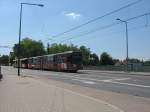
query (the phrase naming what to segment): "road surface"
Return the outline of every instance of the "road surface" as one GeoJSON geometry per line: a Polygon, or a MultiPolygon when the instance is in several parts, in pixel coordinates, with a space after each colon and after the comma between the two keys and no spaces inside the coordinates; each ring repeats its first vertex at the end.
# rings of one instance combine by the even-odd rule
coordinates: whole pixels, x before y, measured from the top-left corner
{"type": "MultiPolygon", "coordinates": [[[[111,72],[105,71],[87,70],[82,70],[77,73],[67,73],[61,72],[45,71],[35,70],[25,69],[21,69],[21,75],[30,75],[40,77],[40,78],[51,79],[64,82],[67,83],[74,84],[86,87],[94,88],[94,89],[111,91],[113,92],[126,94],[136,96],[145,97],[150,98],[150,73],[145,73],[147,74],[142,73],[132,74],[122,72],[111,72]]],[[[12,67],[4,67],[3,65],[2,70],[2,71],[4,74],[17,75],[17,69],[12,67]]]]}

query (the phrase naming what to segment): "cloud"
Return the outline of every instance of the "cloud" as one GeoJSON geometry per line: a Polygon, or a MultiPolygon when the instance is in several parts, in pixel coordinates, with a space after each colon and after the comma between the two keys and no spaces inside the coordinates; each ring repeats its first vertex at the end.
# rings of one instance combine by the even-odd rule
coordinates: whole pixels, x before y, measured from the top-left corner
{"type": "Polygon", "coordinates": [[[80,18],[81,16],[82,15],[74,12],[70,12],[72,13],[65,13],[64,15],[67,17],[71,18],[75,20],[80,18]]]}

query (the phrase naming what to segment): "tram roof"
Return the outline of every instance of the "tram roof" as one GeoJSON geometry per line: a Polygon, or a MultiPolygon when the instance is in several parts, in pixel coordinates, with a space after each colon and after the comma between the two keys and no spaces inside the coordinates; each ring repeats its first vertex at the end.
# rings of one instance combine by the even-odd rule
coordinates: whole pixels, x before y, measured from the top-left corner
{"type": "MultiPolygon", "coordinates": [[[[19,59],[22,61],[23,60],[25,60],[35,58],[39,58],[45,56],[50,56],[59,55],[66,54],[70,54],[74,52],[81,52],[79,51],[65,51],[67,52],[58,53],[45,55],[32,57],[19,59]]],[[[16,59],[12,61],[17,61],[18,59],[16,59]]]]}
{"type": "Polygon", "coordinates": [[[43,56],[51,56],[64,54],[69,54],[75,52],[80,52],[78,51],[65,51],[67,52],[58,53],[45,55],[43,56]]]}

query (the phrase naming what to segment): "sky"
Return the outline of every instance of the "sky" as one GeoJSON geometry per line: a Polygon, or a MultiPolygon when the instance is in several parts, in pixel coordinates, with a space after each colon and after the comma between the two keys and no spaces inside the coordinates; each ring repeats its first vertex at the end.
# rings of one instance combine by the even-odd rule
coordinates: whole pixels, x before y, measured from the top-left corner
{"type": "MultiPolygon", "coordinates": [[[[83,45],[91,49],[91,53],[96,53],[99,57],[102,52],[107,52],[114,58],[125,59],[126,55],[125,24],[121,23],[112,27],[106,29],[100,29],[101,27],[111,24],[115,22],[117,17],[123,20],[146,13],[150,13],[150,0],[142,0],[138,3],[125,9],[111,15],[98,20],[90,24],[84,26],[78,29],[55,38],[53,36],[84,23],[90,20],[103,15],[133,2],[138,0],[0,0],[0,46],[8,46],[13,47],[14,44],[18,42],[19,25],[19,21],[20,3],[26,2],[27,3],[37,3],[44,4],[44,7],[32,6],[23,5],[22,34],[21,38],[29,37],[35,40],[40,40],[44,43],[45,47],[49,41],[50,45],[51,43],[74,44],[78,46],[83,45]],[[94,30],[99,29],[95,32],[85,35],[85,34],[94,30]],[[67,39],[72,38],[74,39],[67,39]]],[[[150,59],[150,15],[148,15],[128,22],[129,47],[129,58],[137,58],[141,59],[146,60],[150,59]]],[[[8,54],[13,49],[8,48],[0,48],[0,54],[8,54]]]]}

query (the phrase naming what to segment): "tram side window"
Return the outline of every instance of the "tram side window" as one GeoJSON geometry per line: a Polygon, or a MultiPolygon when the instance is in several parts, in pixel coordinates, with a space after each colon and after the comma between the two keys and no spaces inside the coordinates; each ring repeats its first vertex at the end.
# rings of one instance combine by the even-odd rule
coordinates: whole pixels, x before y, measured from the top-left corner
{"type": "Polygon", "coordinates": [[[48,62],[53,62],[53,56],[48,56],[48,62]]]}
{"type": "Polygon", "coordinates": [[[33,58],[33,63],[34,65],[38,64],[38,59],[36,57],[34,60],[33,58]]]}
{"type": "Polygon", "coordinates": [[[33,59],[29,59],[28,62],[30,64],[34,63],[33,62],[33,59]]]}
{"type": "Polygon", "coordinates": [[[57,61],[58,63],[62,63],[63,61],[63,57],[64,56],[61,55],[57,56],[57,61]]]}
{"type": "Polygon", "coordinates": [[[57,55],[56,57],[55,55],[53,59],[55,60],[53,60],[55,64],[56,63],[61,63],[62,61],[62,60],[61,56],[57,55]]]}
{"type": "Polygon", "coordinates": [[[72,56],[70,55],[68,56],[67,57],[67,62],[72,62],[72,56]]]}
{"type": "Polygon", "coordinates": [[[65,56],[63,56],[61,58],[61,62],[63,63],[67,61],[65,60],[67,60],[65,56]]]}
{"type": "Polygon", "coordinates": [[[43,59],[43,63],[46,64],[47,64],[47,59],[48,61],[47,57],[44,56],[43,59]]]}
{"type": "Polygon", "coordinates": [[[58,63],[58,57],[56,56],[54,56],[54,62],[57,63],[58,63]]]}
{"type": "Polygon", "coordinates": [[[81,64],[82,62],[82,54],[78,53],[74,54],[72,54],[71,62],[75,64],[81,64]]]}

